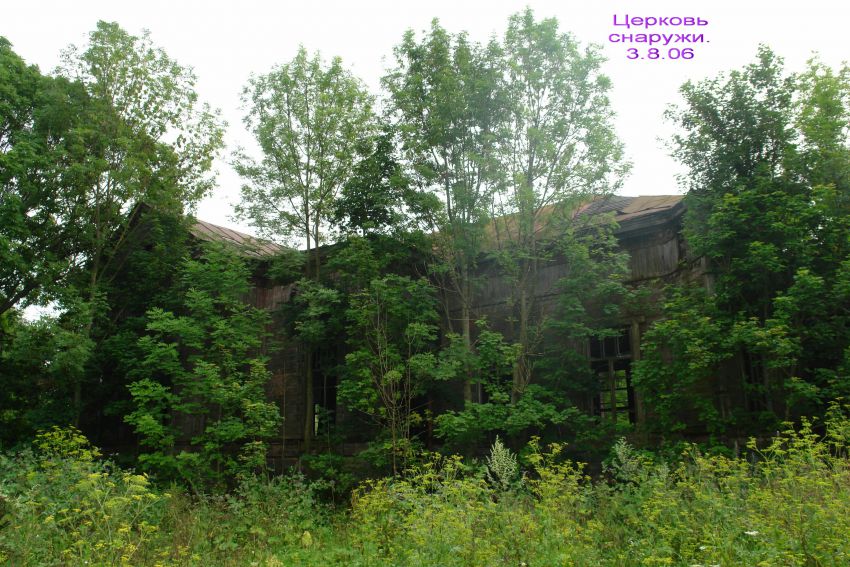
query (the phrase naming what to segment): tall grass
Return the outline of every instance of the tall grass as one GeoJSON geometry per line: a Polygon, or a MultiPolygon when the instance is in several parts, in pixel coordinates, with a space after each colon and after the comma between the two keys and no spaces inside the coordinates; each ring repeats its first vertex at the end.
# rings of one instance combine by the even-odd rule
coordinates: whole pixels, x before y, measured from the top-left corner
{"type": "MultiPolygon", "coordinates": [[[[459,458],[434,456],[402,477],[368,481],[355,490],[348,509],[332,511],[315,496],[320,489],[297,475],[272,479],[246,478],[232,494],[199,498],[153,486],[146,478],[104,463],[79,434],[57,430],[39,438],[34,450],[0,458],[0,563],[15,565],[230,565],[470,566],[651,565],[850,565],[850,421],[833,411],[817,435],[809,422],[790,428],[761,448],[753,442],[741,458],[707,454],[687,445],[676,460],[662,460],[621,442],[615,446],[602,478],[590,479],[580,465],[561,458],[562,447],[532,445],[519,474],[504,483],[489,469],[466,466],[459,458]]],[[[512,457],[501,446],[488,465],[498,467],[494,457],[509,465],[512,457]]]]}

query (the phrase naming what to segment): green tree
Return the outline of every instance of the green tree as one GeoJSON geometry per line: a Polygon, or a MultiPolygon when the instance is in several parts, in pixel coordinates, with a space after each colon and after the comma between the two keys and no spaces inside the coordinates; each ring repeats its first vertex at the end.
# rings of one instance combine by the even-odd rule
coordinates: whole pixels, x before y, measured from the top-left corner
{"type": "MultiPolygon", "coordinates": [[[[435,21],[420,40],[410,29],[395,50],[395,65],[382,80],[390,96],[389,116],[400,132],[404,154],[416,182],[438,195],[443,207],[434,225],[436,261],[434,272],[443,289],[443,304],[447,323],[453,331],[456,320],[468,350],[472,348],[472,308],[474,291],[474,268],[481,250],[485,224],[490,208],[497,164],[495,156],[496,129],[503,107],[497,96],[501,72],[499,47],[494,41],[484,47],[469,41],[466,34],[451,35],[435,21]]],[[[464,380],[464,400],[470,402],[473,396],[471,380],[464,380]]]]}
{"type": "MultiPolygon", "coordinates": [[[[474,448],[492,434],[498,432],[516,435],[529,425],[528,421],[517,427],[516,423],[530,416],[523,412],[524,407],[511,407],[511,376],[518,354],[518,345],[507,343],[502,334],[491,330],[486,320],[478,320],[476,338],[471,349],[467,348],[462,336],[455,333],[448,333],[446,346],[440,351],[437,379],[444,380],[466,375],[473,385],[481,389],[485,399],[473,404],[466,404],[462,409],[443,412],[436,419],[436,434],[453,447],[474,448]]],[[[548,418],[539,412],[531,418],[534,423],[542,423],[548,418]]]]}
{"type": "Polygon", "coordinates": [[[503,177],[493,202],[494,234],[497,256],[505,276],[512,285],[512,303],[515,307],[515,340],[522,347],[514,370],[512,400],[517,401],[533,378],[535,360],[539,358],[546,316],[537,303],[537,297],[551,290],[538,289],[538,270],[552,261],[560,249],[550,243],[569,231],[566,226],[579,205],[599,196],[614,194],[628,168],[623,161],[623,149],[614,132],[613,112],[608,99],[610,80],[601,73],[602,58],[596,46],[584,48],[569,34],[560,32],[555,18],[535,21],[531,8],[510,17],[503,44],[504,60],[503,96],[507,110],[497,136],[497,154],[503,177]]]}
{"type": "Polygon", "coordinates": [[[27,321],[16,311],[7,311],[2,317],[3,331],[0,335],[0,381],[4,385],[0,394],[0,445],[7,448],[31,440],[37,431],[53,425],[66,425],[74,419],[74,409],[66,402],[73,394],[72,385],[74,380],[80,380],[86,370],[86,365],[95,347],[94,341],[86,339],[83,332],[90,316],[84,304],[65,302],[63,311],[56,315],[45,315],[35,321],[27,321]]]}
{"type": "Polygon", "coordinates": [[[0,138],[0,315],[16,307],[23,308],[29,304],[47,301],[67,283],[66,279],[81,252],[82,226],[85,220],[85,190],[89,178],[85,165],[94,155],[86,129],[90,100],[81,83],[43,76],[36,67],[27,65],[12,49],[8,40],[0,37],[0,138]]]}
{"type": "Polygon", "coordinates": [[[147,314],[146,335],[139,340],[140,358],[131,374],[134,380],[129,387],[135,409],[124,417],[138,434],[142,448],[140,464],[166,478],[181,479],[197,490],[220,485],[238,474],[264,469],[266,465],[267,440],[276,435],[281,420],[277,407],[267,400],[264,387],[271,377],[266,364],[268,314],[245,303],[244,298],[248,291],[250,273],[246,262],[220,246],[208,246],[199,259],[186,259],[181,266],[179,287],[182,304],[178,312],[153,307],[147,314]]]}
{"type": "Polygon", "coordinates": [[[565,273],[556,284],[558,293],[556,303],[551,314],[544,323],[543,347],[539,363],[539,377],[532,392],[561,412],[565,419],[553,423],[559,439],[572,436],[575,449],[598,454],[628,423],[628,418],[620,420],[615,410],[610,413],[611,419],[604,420],[586,414],[588,402],[600,394],[600,377],[588,363],[588,347],[591,343],[621,336],[625,322],[645,316],[649,310],[647,303],[647,289],[639,284],[627,283],[630,275],[629,254],[621,248],[616,233],[618,226],[611,216],[604,214],[580,215],[564,228],[561,239],[557,243],[557,253],[564,265],[565,273]]]}
{"type": "MultiPolygon", "coordinates": [[[[312,279],[304,278],[296,282],[292,299],[281,307],[288,329],[288,335],[296,340],[306,351],[304,371],[305,401],[305,417],[303,428],[304,450],[309,453],[316,431],[316,402],[314,390],[316,371],[323,349],[334,341],[341,329],[341,314],[339,310],[341,299],[339,292],[312,279]]],[[[327,370],[321,374],[327,380],[327,370]]]]}
{"type": "MultiPolygon", "coordinates": [[[[317,283],[320,276],[321,255],[317,249],[326,239],[327,222],[334,216],[336,196],[352,175],[358,141],[369,136],[373,120],[370,97],[360,81],[347,71],[338,56],[326,65],[317,52],[311,57],[302,46],[293,60],[277,67],[267,74],[253,77],[243,91],[243,102],[248,109],[244,122],[253,134],[263,154],[259,162],[240,150],[234,157],[234,168],[247,182],[242,188],[242,199],[236,210],[239,215],[253,224],[262,235],[274,239],[303,238],[306,245],[308,275],[317,283]]],[[[309,448],[314,432],[314,397],[312,375],[316,356],[308,335],[300,335],[306,340],[304,352],[307,375],[305,391],[306,407],[304,428],[305,444],[309,448]]]]}
{"type": "Polygon", "coordinates": [[[335,205],[333,220],[342,231],[365,236],[384,235],[403,240],[411,233],[419,232],[434,225],[434,216],[442,206],[433,194],[420,191],[405,172],[397,155],[396,136],[390,127],[384,126],[380,132],[370,138],[360,140],[357,151],[359,158],[351,176],[343,186],[335,205]]]}
{"type": "MultiPolygon", "coordinates": [[[[196,78],[191,70],[176,63],[161,49],[154,46],[147,32],[135,37],[115,24],[100,21],[84,47],[72,46],[64,52],[62,73],[82,83],[91,100],[91,112],[86,116],[85,127],[97,152],[85,165],[86,186],[82,203],[84,215],[79,221],[82,227],[81,252],[78,259],[79,277],[74,286],[88,303],[92,319],[83,334],[89,336],[96,319],[104,314],[103,286],[119,273],[127,256],[125,246],[142,223],[137,222],[141,204],[172,213],[182,213],[186,207],[192,207],[213,188],[212,162],[222,146],[223,124],[214,111],[198,103],[194,87],[196,78]]],[[[78,415],[83,411],[82,382],[75,385],[73,400],[78,415]]]]}
{"type": "MultiPolygon", "coordinates": [[[[765,47],[760,47],[756,61],[740,70],[681,87],[684,105],[672,108],[667,114],[682,130],[673,140],[674,155],[689,168],[687,202],[686,235],[695,254],[708,260],[709,295],[694,301],[691,291],[676,292],[666,310],[668,321],[659,323],[649,336],[647,359],[638,365],[636,381],[644,387],[651,402],[667,421],[679,419],[664,400],[682,389],[675,384],[695,383],[720,373],[721,365],[740,377],[726,386],[746,400],[746,407],[719,420],[705,418],[713,432],[721,432],[732,425],[746,430],[755,419],[756,426],[768,427],[799,412],[821,412],[832,398],[847,395],[850,384],[843,366],[849,341],[846,277],[850,247],[850,151],[847,125],[850,120],[850,84],[847,67],[835,72],[814,59],[801,74],[786,74],[781,60],[765,47]],[[667,358],[683,360],[683,368],[653,367],[653,363],[667,358]]],[[[703,404],[703,415],[711,415],[711,402],[703,404]]]]}
{"type": "Polygon", "coordinates": [[[517,360],[524,349],[519,342],[507,342],[502,334],[489,329],[486,321],[479,321],[474,353],[470,357],[459,347],[457,335],[449,335],[449,344],[441,353],[440,378],[450,377],[465,367],[473,369],[473,383],[480,384],[486,398],[482,403],[467,405],[463,410],[446,412],[437,418],[437,434],[454,446],[476,446],[500,433],[516,442],[531,435],[547,435],[555,439],[571,438],[575,449],[599,451],[601,439],[610,438],[615,424],[603,422],[587,414],[585,400],[599,393],[598,377],[591,371],[584,348],[592,339],[602,339],[620,335],[621,320],[643,309],[641,304],[642,290],[629,288],[626,284],[628,273],[628,254],[620,249],[615,233],[616,223],[604,215],[578,217],[573,223],[562,226],[560,239],[549,242],[567,274],[556,283],[557,299],[541,330],[540,351],[535,362],[536,377],[518,397],[513,393],[517,360]]]}
{"type": "Polygon", "coordinates": [[[433,351],[437,332],[437,313],[433,288],[427,280],[391,275],[373,279],[367,288],[353,296],[347,314],[349,322],[349,344],[352,350],[346,357],[345,369],[339,387],[340,398],[351,408],[360,412],[375,421],[389,438],[389,449],[393,474],[397,474],[412,455],[411,427],[421,420],[421,414],[414,405],[415,398],[424,394],[437,369],[436,358],[433,351]]]}
{"type": "Polygon", "coordinates": [[[72,46],[64,52],[62,73],[81,82],[89,93],[93,106],[87,127],[98,136],[100,152],[90,165],[89,178],[93,180],[86,193],[86,218],[85,267],[91,287],[90,300],[105,274],[114,274],[118,269],[113,265],[124,257],[116,253],[137,225],[131,211],[141,203],[166,211],[181,212],[193,206],[213,188],[215,179],[211,165],[222,145],[223,125],[216,113],[198,102],[194,89],[196,78],[191,70],[176,63],[162,50],[153,45],[148,32],[140,36],[131,35],[114,23],[98,22],[97,28],[89,36],[88,44],[82,47],[72,46]]]}
{"type": "Polygon", "coordinates": [[[147,333],[147,311],[153,307],[179,313],[183,301],[179,286],[179,267],[187,256],[195,250],[189,229],[194,220],[190,217],[146,208],[139,216],[140,227],[129,235],[122,252],[121,269],[101,285],[105,308],[92,327],[91,340],[96,345],[86,366],[86,407],[81,425],[93,441],[102,446],[126,445],[131,442],[128,428],[123,425],[123,417],[133,409],[128,388],[130,376],[141,355],[139,339],[147,333]]]}
{"type": "MultiPolygon", "coordinates": [[[[358,141],[369,134],[372,127],[371,99],[361,82],[347,71],[338,56],[326,65],[317,52],[311,57],[302,46],[292,61],[276,67],[270,73],[251,78],[243,93],[243,102],[248,111],[244,120],[264,154],[258,162],[241,150],[234,155],[234,168],[247,182],[242,188],[242,201],[237,207],[237,213],[252,223],[262,235],[273,239],[288,238],[304,239],[308,255],[325,240],[326,224],[334,214],[336,197],[352,174],[358,141]]],[[[320,256],[317,252],[312,259],[312,278],[319,280],[320,256]]]]}

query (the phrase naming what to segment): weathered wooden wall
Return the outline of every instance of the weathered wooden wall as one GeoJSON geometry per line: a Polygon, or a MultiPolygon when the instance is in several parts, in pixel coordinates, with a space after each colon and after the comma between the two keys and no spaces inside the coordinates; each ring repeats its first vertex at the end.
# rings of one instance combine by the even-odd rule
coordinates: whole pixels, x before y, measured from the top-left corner
{"type": "MultiPolygon", "coordinates": [[[[706,280],[701,260],[690,257],[682,233],[683,207],[679,196],[659,197],[615,198],[612,202],[598,206],[585,214],[613,212],[619,226],[616,233],[620,247],[629,253],[629,281],[633,284],[648,284],[655,292],[655,297],[660,299],[660,290],[665,284],[685,281],[706,280]]],[[[273,378],[268,387],[269,396],[277,402],[284,419],[279,442],[273,452],[275,460],[297,455],[303,433],[304,402],[303,359],[295,345],[281,339],[282,348],[270,351],[273,378]]],[[[480,264],[472,315],[473,319],[487,318],[492,328],[503,333],[509,341],[513,338],[512,318],[515,314],[511,301],[512,293],[511,284],[502,277],[495,262],[485,260],[480,264]]],[[[551,313],[556,305],[559,281],[570,274],[570,267],[563,260],[555,260],[539,269],[534,287],[537,305],[543,314],[551,313]]],[[[273,311],[290,298],[293,286],[275,286],[258,277],[249,301],[258,307],[273,311]]],[[[652,321],[645,318],[622,321],[624,328],[630,329],[634,359],[640,357],[640,338],[652,321]]],[[[587,355],[587,345],[567,345],[587,355]]],[[[638,416],[645,415],[637,395],[638,416]]],[[[276,338],[283,339],[279,329],[272,328],[276,338]]],[[[451,318],[457,318],[459,310],[450,311],[451,318]]],[[[728,407],[729,401],[721,400],[728,407]]]]}
{"type": "Polygon", "coordinates": [[[279,434],[278,440],[271,444],[270,458],[275,468],[279,470],[300,453],[305,409],[304,359],[297,343],[286,339],[282,330],[275,320],[275,315],[282,304],[289,301],[294,289],[293,285],[275,285],[262,276],[257,276],[247,300],[253,306],[269,311],[273,316],[269,329],[271,338],[266,347],[266,354],[269,358],[269,367],[272,377],[266,387],[266,392],[270,400],[276,403],[283,419],[279,434]]]}
{"type": "MultiPolygon", "coordinates": [[[[616,215],[625,217],[616,233],[620,247],[629,254],[629,284],[650,283],[659,288],[668,283],[688,280],[701,277],[701,262],[689,257],[681,232],[683,208],[677,196],[668,207],[641,211],[642,214],[616,215]]],[[[500,276],[499,267],[492,261],[484,261],[480,264],[473,306],[472,319],[486,317],[493,327],[511,337],[511,326],[509,321],[515,314],[511,303],[513,291],[510,282],[500,276]]],[[[554,308],[558,293],[558,283],[562,278],[569,277],[571,268],[563,259],[556,258],[540,268],[531,287],[535,290],[535,301],[545,315],[554,308]]],[[[452,317],[457,317],[460,311],[456,305],[451,312],[452,317]]]]}

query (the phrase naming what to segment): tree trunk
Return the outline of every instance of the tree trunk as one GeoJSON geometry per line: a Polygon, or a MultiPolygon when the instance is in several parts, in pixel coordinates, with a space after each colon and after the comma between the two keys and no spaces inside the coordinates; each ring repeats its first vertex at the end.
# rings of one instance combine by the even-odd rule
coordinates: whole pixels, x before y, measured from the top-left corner
{"type": "Polygon", "coordinates": [[[397,476],[398,472],[397,462],[398,444],[397,424],[393,423],[391,426],[392,436],[392,460],[393,476],[397,476]]]}
{"type": "MultiPolygon", "coordinates": [[[[90,340],[93,327],[95,314],[94,309],[97,293],[100,265],[100,254],[96,253],[90,277],[89,302],[89,311],[84,334],[86,340],[90,340]]],[[[73,393],[74,417],[73,425],[79,429],[83,405],[82,398],[82,384],[83,376],[79,375],[74,378],[73,393]]]]}
{"type": "MultiPolygon", "coordinates": [[[[468,352],[472,352],[470,313],[469,305],[466,299],[463,299],[462,312],[462,333],[465,347],[468,352]]],[[[465,372],[463,391],[464,403],[470,403],[473,401],[472,390],[471,369],[466,367],[465,372]]]]}
{"type": "MultiPolygon", "coordinates": [[[[471,321],[471,312],[470,308],[471,296],[471,290],[469,270],[469,266],[464,255],[461,265],[459,286],[456,286],[460,289],[461,313],[461,326],[464,345],[468,353],[472,354],[471,321]]],[[[472,368],[466,368],[464,381],[463,394],[465,403],[469,403],[473,401],[472,383],[472,368]]]]}
{"type": "Polygon", "coordinates": [[[304,431],[303,435],[304,439],[304,452],[306,453],[310,451],[314,437],[315,429],[315,407],[313,381],[313,355],[312,351],[308,350],[305,357],[306,361],[305,384],[305,408],[304,431]]]}
{"type": "MultiPolygon", "coordinates": [[[[314,356],[311,345],[301,342],[305,352],[304,358],[305,364],[305,370],[304,374],[305,378],[305,410],[303,426],[303,452],[307,453],[311,450],[313,441],[315,434],[315,404],[313,378],[313,360],[314,356]]],[[[311,251],[315,251],[315,247],[311,246],[311,239],[313,235],[311,229],[310,219],[308,214],[306,222],[306,247],[307,263],[305,267],[307,277],[310,278],[311,264],[311,251]]],[[[313,278],[318,281],[318,273],[316,273],[313,278]]]]}
{"type": "Polygon", "coordinates": [[[320,265],[319,244],[320,228],[319,217],[317,214],[316,216],[314,238],[314,248],[315,252],[314,267],[315,271],[314,276],[316,282],[318,282],[320,277],[320,265]]]}
{"type": "Polygon", "coordinates": [[[519,317],[519,326],[518,341],[520,345],[520,351],[514,367],[513,380],[513,385],[511,395],[511,403],[515,404],[519,399],[526,386],[528,369],[528,352],[529,348],[528,331],[528,324],[529,316],[527,290],[524,284],[520,290],[519,306],[520,310],[519,317]]]}

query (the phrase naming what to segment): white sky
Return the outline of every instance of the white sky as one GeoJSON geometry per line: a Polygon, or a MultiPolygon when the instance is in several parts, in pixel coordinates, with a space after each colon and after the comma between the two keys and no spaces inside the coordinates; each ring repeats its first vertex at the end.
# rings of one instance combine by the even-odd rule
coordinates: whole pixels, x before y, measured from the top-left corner
{"type": "Polygon", "coordinates": [[[72,43],[82,44],[99,19],[117,22],[132,34],[149,28],[154,43],[183,65],[192,66],[198,76],[198,97],[221,110],[228,123],[226,158],[218,162],[219,188],[199,206],[198,217],[219,224],[251,230],[230,218],[241,181],[226,162],[230,151],[238,145],[252,147],[251,137],[242,126],[239,93],[251,73],[266,73],[273,65],[291,60],[301,42],[311,51],[319,49],[326,58],[337,55],[375,92],[393,49],[407,28],[421,31],[436,16],[449,31],[468,31],[472,39],[484,41],[493,33],[502,34],[509,15],[530,6],[538,19],[553,16],[581,41],[601,44],[608,59],[603,71],[613,80],[612,104],[618,115],[617,129],[634,167],[622,193],[629,195],[679,193],[676,181],[677,164],[669,158],[661,140],[668,138],[672,128],[661,120],[665,107],[678,99],[677,88],[688,79],[699,79],[752,62],[758,43],[766,43],[785,59],[788,69],[799,70],[815,50],[827,64],[835,66],[850,58],[850,4],[846,0],[768,1],[589,1],[562,0],[494,1],[434,0],[430,2],[349,0],[307,2],[242,0],[227,2],[183,0],[133,2],[76,0],[16,2],[5,0],[0,5],[0,35],[8,37],[17,53],[46,72],[56,67],[60,50],[72,43]],[[704,33],[708,43],[676,46],[695,48],[693,60],[627,60],[625,45],[608,43],[609,33],[646,33],[642,30],[613,27],[613,14],[637,16],[695,16],[710,22],[702,28],[653,28],[652,33],[704,33]]]}

